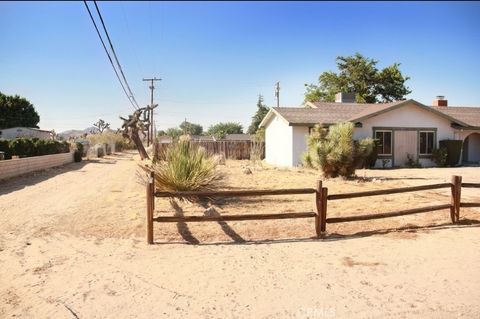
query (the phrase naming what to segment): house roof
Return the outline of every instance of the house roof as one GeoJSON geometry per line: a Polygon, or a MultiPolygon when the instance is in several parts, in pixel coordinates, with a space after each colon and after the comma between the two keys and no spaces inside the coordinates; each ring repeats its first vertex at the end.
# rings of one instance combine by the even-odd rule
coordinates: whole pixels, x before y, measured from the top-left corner
{"type": "Polygon", "coordinates": [[[397,102],[376,104],[352,103],[327,103],[323,102],[307,103],[307,107],[273,107],[259,126],[264,127],[273,115],[278,115],[286,121],[292,126],[321,124],[326,125],[347,121],[356,122],[360,122],[368,118],[376,116],[382,113],[387,112],[407,104],[413,104],[425,110],[447,119],[461,126],[468,127],[480,128],[480,108],[464,107],[441,107],[427,106],[414,100],[397,101],[397,102]]]}
{"type": "Polygon", "coordinates": [[[17,129],[24,130],[29,130],[36,131],[40,132],[51,133],[52,131],[45,130],[37,128],[25,127],[12,127],[8,128],[0,129],[2,130],[19,130],[17,129]]]}
{"type": "Polygon", "coordinates": [[[224,139],[227,140],[245,141],[247,141],[251,140],[251,138],[249,134],[227,134],[224,139]]]}

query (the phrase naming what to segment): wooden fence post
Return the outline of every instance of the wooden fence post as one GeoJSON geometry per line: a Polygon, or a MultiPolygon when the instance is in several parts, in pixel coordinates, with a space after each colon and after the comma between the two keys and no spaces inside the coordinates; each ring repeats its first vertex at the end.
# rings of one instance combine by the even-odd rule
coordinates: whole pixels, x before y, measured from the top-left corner
{"type": "Polygon", "coordinates": [[[462,177],[460,176],[453,175],[451,178],[451,200],[450,215],[452,222],[453,223],[454,223],[458,222],[459,218],[460,209],[461,193],[461,187],[462,177]]]}
{"type": "Polygon", "coordinates": [[[153,222],[154,200],[154,174],[152,171],[149,175],[148,182],[146,187],[147,197],[147,243],[149,244],[153,244],[154,239],[153,234],[153,222]]]}
{"type": "Polygon", "coordinates": [[[322,194],[321,199],[322,197],[321,223],[321,232],[325,232],[326,230],[326,220],[327,214],[328,188],[324,188],[326,187],[322,188],[322,194]]]}
{"type": "Polygon", "coordinates": [[[317,214],[315,217],[315,227],[317,238],[321,236],[321,219],[322,201],[322,197],[321,199],[322,193],[322,180],[317,180],[315,196],[316,208],[317,214]]]}

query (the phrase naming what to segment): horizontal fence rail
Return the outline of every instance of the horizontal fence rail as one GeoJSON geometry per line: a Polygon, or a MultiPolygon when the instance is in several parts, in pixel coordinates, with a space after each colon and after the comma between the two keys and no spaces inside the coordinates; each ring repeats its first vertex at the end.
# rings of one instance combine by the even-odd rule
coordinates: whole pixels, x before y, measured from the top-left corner
{"type": "Polygon", "coordinates": [[[414,214],[429,212],[439,210],[447,209],[451,208],[451,204],[443,204],[441,205],[429,206],[425,207],[402,210],[393,212],[383,213],[379,213],[363,215],[355,216],[350,216],[334,218],[327,218],[326,221],[328,223],[336,223],[347,222],[368,220],[395,217],[407,215],[414,214]]]}
{"type": "Polygon", "coordinates": [[[443,188],[451,187],[451,183],[440,183],[438,184],[424,185],[398,188],[368,191],[361,192],[347,193],[328,195],[328,200],[333,200],[354,198],[363,197],[382,195],[411,192],[425,190],[429,190],[443,188]]]}
{"type": "Polygon", "coordinates": [[[480,207],[480,202],[461,202],[461,188],[480,188],[480,183],[462,183],[462,176],[452,176],[451,183],[443,183],[387,189],[358,192],[335,194],[328,194],[328,188],[322,186],[322,181],[318,180],[315,188],[301,188],[265,190],[198,191],[180,191],[176,192],[156,191],[155,189],[153,172],[151,172],[147,186],[147,240],[148,244],[153,244],[153,222],[173,223],[178,222],[216,222],[262,220],[302,218],[314,218],[316,235],[320,238],[326,231],[326,224],[361,221],[395,217],[449,209],[452,223],[459,222],[461,207],[480,207]],[[153,216],[155,205],[155,197],[168,198],[203,198],[268,196],[275,195],[300,195],[302,194],[315,194],[316,211],[306,212],[295,212],[268,214],[249,214],[206,216],[153,216]],[[451,192],[450,203],[388,212],[336,217],[327,217],[328,200],[335,200],[384,195],[439,189],[450,188],[451,192]]]}
{"type": "Polygon", "coordinates": [[[469,188],[480,188],[480,183],[462,183],[462,187],[469,188]]]}
{"type": "Polygon", "coordinates": [[[308,218],[315,217],[317,214],[314,212],[299,212],[297,213],[288,213],[266,214],[232,215],[210,216],[191,216],[175,217],[177,216],[169,217],[158,217],[154,218],[154,221],[163,222],[196,222],[219,221],[237,221],[258,220],[281,219],[304,218],[308,218]]]}
{"type": "Polygon", "coordinates": [[[300,188],[296,189],[287,189],[265,190],[250,190],[228,191],[187,191],[169,192],[165,192],[159,191],[155,192],[155,197],[210,197],[208,198],[216,197],[234,197],[257,196],[280,195],[307,194],[311,194],[316,192],[316,190],[312,188],[300,188]]]}

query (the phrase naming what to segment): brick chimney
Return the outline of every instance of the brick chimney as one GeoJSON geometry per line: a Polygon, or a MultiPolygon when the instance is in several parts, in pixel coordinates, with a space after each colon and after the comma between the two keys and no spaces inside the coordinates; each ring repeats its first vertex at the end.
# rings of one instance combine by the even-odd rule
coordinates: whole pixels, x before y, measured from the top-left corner
{"type": "Polygon", "coordinates": [[[335,94],[335,103],[355,103],[356,101],[355,93],[351,93],[342,92],[335,94]]]}
{"type": "Polygon", "coordinates": [[[448,106],[448,100],[445,99],[445,96],[436,96],[436,99],[433,100],[433,106],[446,107],[448,106]]]}

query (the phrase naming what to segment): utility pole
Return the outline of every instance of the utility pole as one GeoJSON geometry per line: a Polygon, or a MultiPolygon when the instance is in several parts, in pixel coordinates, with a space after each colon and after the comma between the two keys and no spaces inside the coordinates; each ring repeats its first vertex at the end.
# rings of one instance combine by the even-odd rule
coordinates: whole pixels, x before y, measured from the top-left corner
{"type": "Polygon", "coordinates": [[[153,100],[153,92],[155,88],[154,85],[154,81],[159,81],[163,79],[159,78],[153,77],[155,78],[143,78],[143,81],[150,81],[150,85],[149,88],[151,91],[151,101],[150,106],[148,109],[149,120],[149,124],[147,136],[147,147],[150,143],[151,140],[152,144],[154,139],[153,120],[153,109],[159,105],[154,105],[153,100]]]}
{"type": "Polygon", "coordinates": [[[280,94],[280,82],[276,82],[275,87],[275,96],[277,103],[277,107],[279,107],[280,103],[279,104],[280,94]]]}

